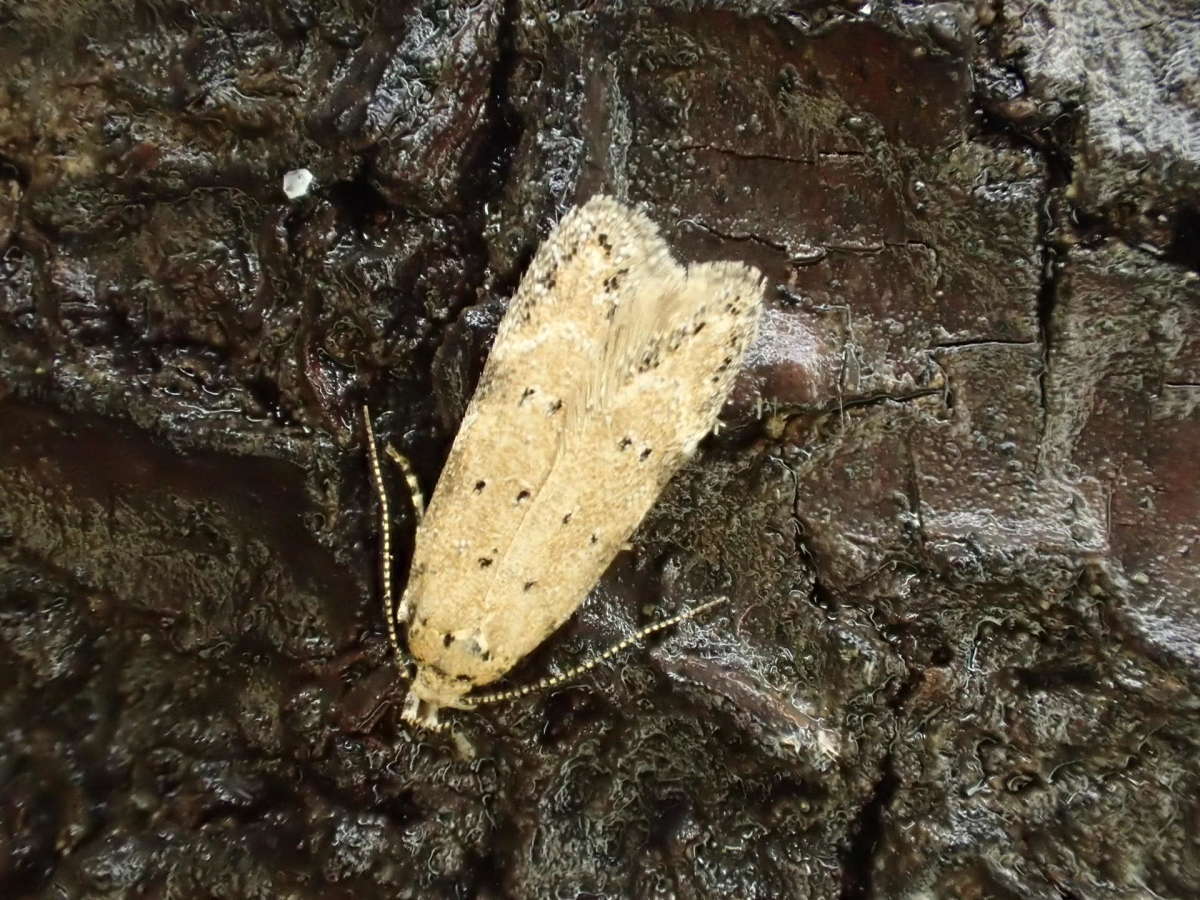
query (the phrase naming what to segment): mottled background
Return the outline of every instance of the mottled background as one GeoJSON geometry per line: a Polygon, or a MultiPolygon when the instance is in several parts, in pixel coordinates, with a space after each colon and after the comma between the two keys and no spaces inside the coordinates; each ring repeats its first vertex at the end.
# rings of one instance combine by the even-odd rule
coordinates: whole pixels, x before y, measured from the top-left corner
{"type": "MultiPolygon", "coordinates": [[[[1188,0],[981,0],[977,3],[814,3],[284,0],[185,3],[168,0],[5,0],[0,18],[0,896],[65,898],[678,897],[1114,898],[1200,895],[1200,11],[1188,0]],[[382,434],[407,451],[432,486],[500,315],[537,243],[563,211],[600,189],[646,205],[684,259],[744,258],[769,274],[768,314],[719,434],[681,474],[575,619],[512,675],[518,685],[572,665],[642,624],[724,592],[732,602],[558,691],[455,720],[476,755],[401,726],[374,578],[375,529],[355,411],[369,400],[382,434]],[[287,201],[280,179],[301,166],[317,177],[309,197],[287,201]]],[[[400,503],[394,521],[404,569],[413,521],[400,503]]]]}

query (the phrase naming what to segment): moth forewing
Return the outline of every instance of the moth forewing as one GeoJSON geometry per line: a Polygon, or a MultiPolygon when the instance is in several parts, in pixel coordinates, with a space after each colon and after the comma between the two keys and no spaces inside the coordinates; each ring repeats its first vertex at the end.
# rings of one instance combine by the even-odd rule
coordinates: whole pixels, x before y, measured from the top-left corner
{"type": "Polygon", "coordinates": [[[408,610],[408,644],[417,668],[410,707],[468,706],[467,692],[500,678],[572,615],[644,517],[671,476],[714,424],[757,324],[763,283],[757,271],[739,263],[712,263],[685,268],[675,263],[653,224],[644,215],[606,197],[597,197],[567,215],[539,249],[509,308],[419,530],[403,606],[408,610]]]}

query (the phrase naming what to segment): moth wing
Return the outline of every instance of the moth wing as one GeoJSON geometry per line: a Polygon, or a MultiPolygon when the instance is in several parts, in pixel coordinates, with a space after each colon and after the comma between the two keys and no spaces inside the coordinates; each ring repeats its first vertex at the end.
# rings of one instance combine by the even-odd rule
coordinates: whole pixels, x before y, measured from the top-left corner
{"type": "Polygon", "coordinates": [[[674,267],[651,221],[606,197],[597,197],[567,215],[539,248],[507,311],[417,535],[405,599],[410,611],[408,643],[415,660],[461,690],[496,679],[524,654],[508,645],[510,630],[492,633],[480,626],[488,609],[509,607],[502,599],[513,581],[511,556],[519,540],[533,539],[537,526],[522,528],[536,510],[553,472],[577,469],[582,459],[572,447],[579,444],[580,400],[588,393],[592,370],[604,356],[612,318],[624,294],[623,281],[630,272],[655,272],[667,278],[674,267]]]}
{"type": "Polygon", "coordinates": [[[762,277],[755,270],[737,263],[712,263],[684,269],[671,263],[671,270],[652,269],[642,278],[632,274],[620,292],[618,312],[609,322],[598,363],[581,383],[582,393],[563,398],[570,408],[562,448],[501,562],[485,602],[478,628],[492,649],[497,677],[535,648],[573,614],[650,509],[669,480],[714,425],[756,328],[761,307],[762,277]]]}

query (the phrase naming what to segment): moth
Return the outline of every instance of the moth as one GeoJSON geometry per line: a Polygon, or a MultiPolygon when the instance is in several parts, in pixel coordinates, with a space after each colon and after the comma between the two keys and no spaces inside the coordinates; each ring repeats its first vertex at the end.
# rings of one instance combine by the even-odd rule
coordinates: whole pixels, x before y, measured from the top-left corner
{"type": "MultiPolygon", "coordinates": [[[[408,582],[398,609],[392,599],[389,515],[369,413],[363,408],[371,467],[379,497],[382,589],[390,642],[403,660],[397,625],[404,626],[413,673],[403,718],[436,729],[440,708],[469,708],[526,691],[470,694],[502,677],[573,614],[648,512],[663,488],[714,425],[758,325],[763,291],[763,276],[749,265],[728,261],[680,266],[648,216],[602,194],[566,214],[537,251],[509,306],[428,507],[418,524],[408,582]]],[[[640,632],[604,653],[604,659],[646,634],[715,605],[716,599],[640,632]]],[[[389,449],[415,489],[416,482],[402,457],[389,449]]]]}

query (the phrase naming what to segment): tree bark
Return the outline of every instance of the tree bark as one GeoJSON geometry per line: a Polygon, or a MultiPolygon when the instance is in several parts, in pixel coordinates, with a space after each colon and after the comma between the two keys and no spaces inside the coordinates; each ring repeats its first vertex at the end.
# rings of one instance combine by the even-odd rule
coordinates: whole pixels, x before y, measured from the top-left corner
{"type": "MultiPolygon", "coordinates": [[[[1200,16],[1186,0],[899,4],[436,2],[27,2],[0,6],[0,684],[0,894],[33,897],[719,896],[742,897],[1179,897],[1200,894],[1200,724],[1200,461],[1200,16]],[[514,686],[570,667],[645,624],[726,593],[731,603],[561,690],[454,718],[457,739],[411,731],[398,720],[404,687],[388,651],[375,574],[376,528],[357,411],[369,402],[380,434],[406,452],[431,490],[504,309],[536,245],[563,212],[601,190],[646,207],[681,260],[745,259],[768,276],[767,313],[719,431],[675,480],[577,615],[511,675],[514,686]],[[305,168],[314,180],[302,197],[284,195],[284,174],[305,168]]],[[[415,521],[394,478],[393,522],[400,588],[415,521]]]]}

